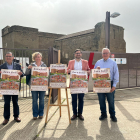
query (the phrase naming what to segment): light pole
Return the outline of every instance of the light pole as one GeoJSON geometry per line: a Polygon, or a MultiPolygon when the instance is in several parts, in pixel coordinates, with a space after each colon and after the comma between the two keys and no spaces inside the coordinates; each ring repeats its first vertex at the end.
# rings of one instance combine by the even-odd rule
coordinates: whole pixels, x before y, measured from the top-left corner
{"type": "Polygon", "coordinates": [[[110,15],[110,12],[107,11],[106,14],[105,27],[105,44],[106,48],[110,49],[110,18],[111,17],[113,18],[114,18],[120,15],[119,13],[115,12],[112,14],[111,15],[110,17],[110,15]]]}

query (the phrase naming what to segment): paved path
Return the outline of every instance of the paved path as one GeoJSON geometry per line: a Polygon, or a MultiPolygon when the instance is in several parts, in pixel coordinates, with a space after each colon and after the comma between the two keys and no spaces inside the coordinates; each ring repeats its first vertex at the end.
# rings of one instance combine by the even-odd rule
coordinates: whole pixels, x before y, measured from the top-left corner
{"type": "MultiPolygon", "coordinates": [[[[69,125],[67,108],[62,106],[62,116],[63,117],[59,118],[59,110],[57,111],[57,107],[51,107],[49,111],[49,118],[52,117],[44,128],[45,117],[41,120],[35,120],[37,121],[32,120],[32,116],[31,99],[21,100],[19,101],[20,107],[20,117],[23,121],[20,123],[16,123],[11,119],[13,119],[12,114],[10,121],[6,126],[0,125],[0,140],[34,140],[32,139],[41,140],[79,140],[140,140],[140,88],[135,88],[133,89],[117,90],[115,94],[115,100],[116,116],[118,119],[117,123],[111,121],[109,115],[107,119],[103,121],[99,121],[100,112],[97,95],[95,94],[89,93],[85,95],[85,99],[83,115],[85,119],[84,122],[78,119],[74,121],[69,125]],[[53,114],[56,110],[56,112],[53,116],[53,114]]],[[[4,103],[0,102],[0,121],[3,122],[3,115],[2,117],[3,109],[3,104],[4,103]]],[[[66,103],[64,90],[62,90],[62,101],[64,101],[64,105],[66,103]]],[[[71,101],[71,97],[69,93],[70,113],[72,115],[71,101]]],[[[46,100],[46,107],[47,105],[47,98],[46,100]]]]}

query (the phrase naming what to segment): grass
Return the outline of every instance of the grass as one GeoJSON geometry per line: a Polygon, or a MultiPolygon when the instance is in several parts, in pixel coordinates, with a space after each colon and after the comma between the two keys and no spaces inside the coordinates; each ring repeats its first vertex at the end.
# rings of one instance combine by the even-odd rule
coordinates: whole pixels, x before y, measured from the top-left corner
{"type": "Polygon", "coordinates": [[[22,78],[21,81],[21,83],[26,83],[26,78],[22,78]]]}

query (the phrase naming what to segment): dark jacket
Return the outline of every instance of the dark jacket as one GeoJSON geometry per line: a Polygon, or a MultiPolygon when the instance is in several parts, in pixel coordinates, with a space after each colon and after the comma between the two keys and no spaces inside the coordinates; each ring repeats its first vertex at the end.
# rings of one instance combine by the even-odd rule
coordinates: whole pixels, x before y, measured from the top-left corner
{"type": "MultiPolygon", "coordinates": [[[[24,75],[22,68],[21,70],[21,65],[15,62],[13,62],[13,70],[20,70],[23,74],[19,77],[23,77],[24,75]]],[[[4,64],[0,65],[0,72],[1,70],[2,69],[8,69],[6,61],[4,64]]],[[[20,84],[19,91],[21,88],[21,81],[20,84]]],[[[0,76],[1,78],[1,74],[0,76]]]]}

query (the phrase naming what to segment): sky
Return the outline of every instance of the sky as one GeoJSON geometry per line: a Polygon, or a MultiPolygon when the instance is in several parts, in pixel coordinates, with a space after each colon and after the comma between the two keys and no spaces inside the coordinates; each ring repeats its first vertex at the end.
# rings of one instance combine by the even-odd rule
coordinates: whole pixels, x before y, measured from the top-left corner
{"type": "MultiPolygon", "coordinates": [[[[139,41],[140,33],[140,20],[139,16],[140,12],[140,0],[0,0],[0,28],[1,30],[8,25],[9,26],[18,25],[28,27],[38,28],[39,31],[46,32],[62,34],[69,34],[90,29],[94,28],[97,23],[100,22],[105,21],[106,13],[108,10],[110,13],[119,12],[121,15],[116,18],[111,18],[109,23],[121,26],[125,29],[124,32],[124,38],[126,42],[126,53],[140,53],[140,45],[139,41]]],[[[2,37],[0,40],[0,47],[2,47],[2,37]]]]}

